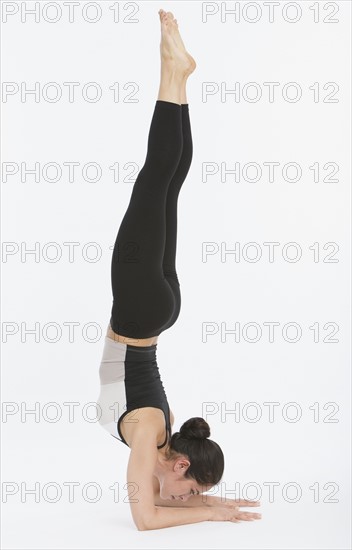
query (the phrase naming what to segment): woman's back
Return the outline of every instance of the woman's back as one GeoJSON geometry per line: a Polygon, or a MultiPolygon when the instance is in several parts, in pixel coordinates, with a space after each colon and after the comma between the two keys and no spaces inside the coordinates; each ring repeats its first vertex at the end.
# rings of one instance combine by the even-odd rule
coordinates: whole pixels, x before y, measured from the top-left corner
{"type": "Polygon", "coordinates": [[[133,436],[133,427],[138,423],[148,424],[151,420],[155,426],[154,433],[157,438],[161,428],[160,417],[164,414],[164,439],[158,448],[165,446],[171,437],[171,426],[170,409],[159,371],[156,358],[157,345],[141,347],[124,344],[105,337],[105,341],[102,358],[99,370],[100,382],[100,392],[97,402],[100,414],[99,423],[105,429],[114,437],[129,446],[128,440],[133,436]]]}

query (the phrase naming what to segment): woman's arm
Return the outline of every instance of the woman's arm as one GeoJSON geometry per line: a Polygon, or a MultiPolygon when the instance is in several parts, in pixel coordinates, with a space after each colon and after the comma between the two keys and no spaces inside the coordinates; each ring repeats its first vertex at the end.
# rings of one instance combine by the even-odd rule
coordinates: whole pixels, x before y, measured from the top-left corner
{"type": "Polygon", "coordinates": [[[191,495],[187,501],[175,500],[171,500],[161,499],[160,494],[158,495],[154,495],[154,505],[162,507],[190,507],[207,506],[211,506],[215,505],[215,500],[213,504],[211,499],[216,498],[209,495],[191,495]]]}
{"type": "Polygon", "coordinates": [[[180,525],[205,521],[225,521],[238,522],[243,520],[248,521],[252,521],[261,518],[261,514],[256,513],[244,512],[239,510],[239,505],[230,507],[214,506],[197,506],[185,508],[167,507],[156,507],[157,512],[153,521],[146,525],[145,530],[158,529],[165,527],[177,526],[180,525]]]}
{"type": "Polygon", "coordinates": [[[260,506],[260,501],[253,501],[242,499],[238,499],[236,500],[227,498],[226,500],[216,496],[203,494],[193,495],[186,501],[177,500],[171,501],[160,498],[160,495],[154,495],[154,503],[156,506],[167,507],[193,507],[197,506],[224,507],[234,508],[240,506],[256,506],[254,507],[260,506]]]}
{"type": "Polygon", "coordinates": [[[213,516],[211,507],[199,506],[189,508],[163,507],[155,507],[156,513],[154,517],[145,528],[150,530],[187,524],[196,523],[204,521],[211,521],[213,516]]]}

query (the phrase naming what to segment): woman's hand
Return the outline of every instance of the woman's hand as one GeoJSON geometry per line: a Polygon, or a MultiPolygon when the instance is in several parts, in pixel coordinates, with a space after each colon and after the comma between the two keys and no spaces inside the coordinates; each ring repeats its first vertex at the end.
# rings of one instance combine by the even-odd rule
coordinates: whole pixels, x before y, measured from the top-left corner
{"type": "Polygon", "coordinates": [[[256,501],[251,501],[240,499],[235,500],[231,499],[227,499],[226,502],[221,503],[213,503],[211,507],[211,521],[229,521],[233,522],[246,521],[251,521],[257,519],[261,519],[261,514],[259,513],[241,511],[239,508],[242,507],[252,507],[260,505],[260,502],[256,501]]]}
{"type": "Polygon", "coordinates": [[[211,503],[212,521],[227,521],[238,522],[243,520],[250,521],[257,519],[261,519],[261,514],[259,513],[241,511],[239,507],[255,507],[260,506],[260,501],[253,501],[242,499],[226,499],[226,501],[218,497],[211,497],[211,503]]]}

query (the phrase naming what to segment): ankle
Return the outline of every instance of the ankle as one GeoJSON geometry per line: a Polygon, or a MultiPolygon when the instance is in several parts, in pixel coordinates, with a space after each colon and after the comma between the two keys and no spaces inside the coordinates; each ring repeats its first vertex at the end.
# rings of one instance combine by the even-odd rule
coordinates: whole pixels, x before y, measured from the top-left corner
{"type": "Polygon", "coordinates": [[[168,61],[162,61],[161,66],[161,75],[171,80],[177,80],[183,83],[188,77],[187,71],[184,67],[180,67],[177,63],[168,61]]]}

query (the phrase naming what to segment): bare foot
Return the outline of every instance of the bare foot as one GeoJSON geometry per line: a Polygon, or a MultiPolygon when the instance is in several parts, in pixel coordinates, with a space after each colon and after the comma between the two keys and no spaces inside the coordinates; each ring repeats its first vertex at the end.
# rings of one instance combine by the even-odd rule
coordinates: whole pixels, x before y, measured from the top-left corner
{"type": "MultiPolygon", "coordinates": [[[[195,62],[192,56],[188,53],[181,37],[179,28],[178,27],[177,19],[175,19],[171,11],[166,12],[173,20],[174,25],[173,26],[173,36],[179,48],[187,53],[193,61],[195,64],[195,62]]],[[[159,10],[163,12],[165,10],[159,10]]]]}
{"type": "Polygon", "coordinates": [[[166,12],[163,10],[159,10],[159,16],[161,23],[161,38],[160,49],[162,60],[172,68],[187,76],[188,76],[194,71],[196,64],[194,60],[186,50],[184,46],[178,30],[177,24],[171,12],[166,12]]]}
{"type": "Polygon", "coordinates": [[[185,52],[188,57],[190,61],[191,65],[189,73],[190,74],[194,71],[196,67],[196,63],[193,57],[189,53],[186,49],[183,41],[180,34],[177,21],[175,18],[173,21],[173,37],[176,43],[181,50],[185,52]]]}

